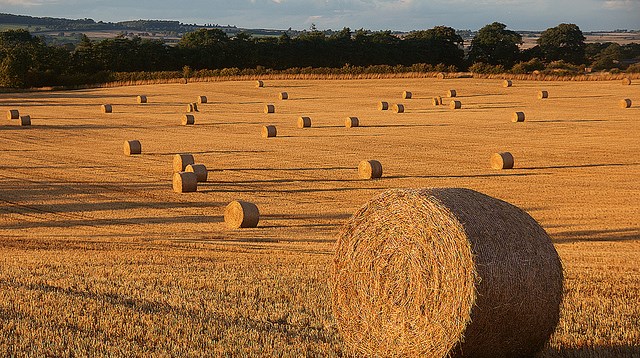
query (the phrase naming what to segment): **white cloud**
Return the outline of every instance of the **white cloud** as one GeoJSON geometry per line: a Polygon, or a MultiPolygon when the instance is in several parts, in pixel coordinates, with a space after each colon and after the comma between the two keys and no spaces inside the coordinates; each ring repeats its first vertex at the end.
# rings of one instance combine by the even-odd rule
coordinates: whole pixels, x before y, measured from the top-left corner
{"type": "MultiPolygon", "coordinates": [[[[640,9],[640,0],[605,0],[603,6],[607,9],[624,10],[628,10],[630,11],[636,9],[640,9]]],[[[640,18],[640,14],[637,14],[639,18],[640,18]]]]}

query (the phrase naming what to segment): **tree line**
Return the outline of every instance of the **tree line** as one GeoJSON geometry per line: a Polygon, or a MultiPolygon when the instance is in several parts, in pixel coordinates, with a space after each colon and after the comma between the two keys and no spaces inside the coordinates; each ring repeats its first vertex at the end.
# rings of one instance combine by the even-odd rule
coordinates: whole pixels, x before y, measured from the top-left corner
{"type": "Polygon", "coordinates": [[[414,31],[400,38],[388,31],[351,30],[347,28],[329,35],[314,28],[292,38],[285,32],[278,37],[255,37],[242,32],[230,38],[224,31],[217,29],[201,29],[185,34],[176,46],[169,46],[160,40],[120,37],[93,42],[84,35],[77,45],[46,45],[42,38],[33,36],[27,30],[11,30],[0,32],[0,87],[19,88],[23,87],[66,86],[107,82],[114,79],[116,73],[146,72],[151,77],[163,71],[182,71],[185,77],[198,70],[235,69],[229,73],[250,69],[257,71],[267,69],[278,70],[314,68],[368,68],[381,71],[393,71],[398,68],[418,68],[423,70],[456,71],[466,70],[482,73],[527,73],[535,71],[581,71],[588,66],[595,70],[640,71],[640,66],[632,63],[640,58],[640,44],[619,45],[614,43],[585,44],[585,36],[576,24],[562,24],[544,31],[533,48],[521,50],[522,36],[496,21],[480,29],[466,49],[462,37],[452,28],[440,25],[428,30],[414,31]]]}

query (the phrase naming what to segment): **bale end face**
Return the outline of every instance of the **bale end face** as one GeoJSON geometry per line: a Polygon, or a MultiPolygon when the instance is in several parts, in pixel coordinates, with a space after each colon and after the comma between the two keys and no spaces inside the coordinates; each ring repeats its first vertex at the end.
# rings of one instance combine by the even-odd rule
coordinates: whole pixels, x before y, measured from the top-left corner
{"type": "Polygon", "coordinates": [[[543,91],[539,91],[537,96],[539,100],[540,99],[547,99],[549,96],[548,91],[544,90],[543,91]]]}
{"type": "Polygon", "coordinates": [[[20,115],[19,114],[19,110],[13,109],[7,111],[7,118],[8,120],[12,120],[19,119],[20,115]]]}
{"type": "Polygon", "coordinates": [[[503,87],[512,87],[513,83],[511,80],[504,80],[503,83],[503,87]]]}
{"type": "Polygon", "coordinates": [[[360,179],[374,179],[381,178],[383,173],[383,169],[381,163],[376,160],[364,160],[359,163],[358,168],[358,174],[360,179]]]}
{"type": "Polygon", "coordinates": [[[138,140],[126,140],[124,143],[124,154],[127,156],[141,154],[142,149],[141,146],[141,142],[138,140]]]}
{"type": "Polygon", "coordinates": [[[632,102],[631,99],[622,99],[619,104],[621,108],[630,108],[632,106],[632,102]]]}
{"type": "Polygon", "coordinates": [[[358,117],[347,117],[345,120],[345,126],[346,128],[359,127],[359,121],[358,117]]]}
{"type": "Polygon", "coordinates": [[[457,97],[457,91],[452,89],[453,90],[449,90],[446,95],[447,97],[452,98],[457,97]]]}
{"type": "Polygon", "coordinates": [[[147,97],[143,95],[139,95],[138,97],[137,95],[137,103],[142,104],[147,103],[147,97]]]}
{"type": "Polygon", "coordinates": [[[173,178],[173,190],[178,193],[195,192],[197,191],[197,177],[195,173],[191,172],[184,172],[180,172],[174,173],[173,178]]]}
{"type": "Polygon", "coordinates": [[[264,113],[275,113],[275,106],[271,104],[267,104],[269,105],[265,105],[264,109],[264,113]]]}
{"type": "Polygon", "coordinates": [[[388,102],[384,101],[382,101],[378,103],[378,109],[382,111],[388,110],[389,108],[389,106],[388,102]]]}
{"type": "Polygon", "coordinates": [[[412,97],[412,92],[408,91],[404,91],[402,97],[404,99],[411,99],[412,97]]]}
{"type": "Polygon", "coordinates": [[[454,100],[452,101],[451,101],[449,106],[451,110],[452,109],[461,109],[462,105],[460,101],[454,100]]]}
{"type": "Polygon", "coordinates": [[[311,119],[310,117],[308,117],[302,116],[298,118],[297,124],[298,128],[308,128],[312,126],[311,119]]]}
{"type": "Polygon", "coordinates": [[[259,220],[259,216],[260,216],[258,208],[255,204],[243,201],[233,201],[225,207],[224,218],[225,223],[229,229],[248,228],[253,228],[257,227],[259,220]]]}
{"type": "Polygon", "coordinates": [[[279,94],[279,99],[282,100],[287,100],[289,97],[287,92],[282,92],[280,93],[279,94]]]}
{"type": "Polygon", "coordinates": [[[194,125],[195,123],[195,119],[194,115],[188,114],[186,114],[182,116],[181,120],[181,124],[184,125],[194,125]]]}
{"type": "Polygon", "coordinates": [[[265,125],[267,126],[263,126],[262,129],[261,134],[263,138],[269,138],[276,137],[277,135],[277,128],[273,125],[265,125]]]}
{"type": "Polygon", "coordinates": [[[112,113],[113,109],[112,105],[108,104],[103,104],[101,107],[102,113],[112,113]]]}
{"type": "Polygon", "coordinates": [[[173,171],[176,172],[181,172],[185,170],[187,165],[195,164],[194,163],[194,159],[193,155],[187,153],[185,154],[178,154],[174,155],[173,162],[173,171]]]}
{"type": "Polygon", "coordinates": [[[208,179],[208,171],[205,165],[203,164],[190,164],[185,167],[185,172],[195,173],[196,175],[197,182],[206,182],[208,179]]]}
{"type": "Polygon", "coordinates": [[[629,78],[625,78],[622,80],[622,84],[625,85],[631,85],[631,79],[629,78]]]}
{"type": "Polygon", "coordinates": [[[31,124],[31,119],[30,115],[22,115],[24,116],[20,116],[20,125],[23,126],[30,126],[31,124]]]}
{"type": "Polygon", "coordinates": [[[257,80],[256,83],[255,82],[257,88],[261,88],[264,87],[264,82],[260,80],[257,80]]]}
{"type": "Polygon", "coordinates": [[[498,153],[494,153],[491,157],[490,162],[492,168],[497,170],[506,169],[512,169],[514,166],[514,159],[513,155],[509,152],[502,152],[498,153]]]}
{"type": "Polygon", "coordinates": [[[524,122],[525,120],[525,113],[523,112],[517,111],[519,112],[514,112],[512,117],[512,121],[515,122],[524,122]]]}
{"type": "Polygon", "coordinates": [[[397,113],[404,113],[405,109],[404,105],[402,104],[395,104],[394,107],[394,111],[397,113]]]}

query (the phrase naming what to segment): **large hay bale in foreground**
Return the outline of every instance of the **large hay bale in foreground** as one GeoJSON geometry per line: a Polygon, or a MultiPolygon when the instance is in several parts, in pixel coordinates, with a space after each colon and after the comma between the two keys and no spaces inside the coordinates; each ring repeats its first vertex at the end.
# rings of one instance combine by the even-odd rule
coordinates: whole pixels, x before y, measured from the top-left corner
{"type": "Polygon", "coordinates": [[[227,227],[232,229],[243,228],[253,228],[257,227],[259,220],[259,216],[260,216],[258,208],[255,204],[243,201],[234,201],[229,203],[225,209],[224,216],[224,220],[227,227]]]}
{"type": "Polygon", "coordinates": [[[127,140],[125,141],[124,142],[124,154],[128,156],[134,155],[141,154],[142,150],[141,143],[139,140],[127,140]]]}
{"type": "Polygon", "coordinates": [[[265,125],[267,126],[263,126],[261,131],[261,135],[263,138],[267,138],[276,137],[277,135],[277,130],[276,126],[272,125],[265,125]]]}
{"type": "Polygon", "coordinates": [[[24,116],[20,116],[20,125],[23,126],[30,126],[31,124],[31,119],[30,115],[22,115],[24,116]]]}
{"type": "Polygon", "coordinates": [[[204,104],[208,103],[208,99],[207,96],[202,96],[202,95],[197,97],[197,103],[200,104],[204,104]]]}
{"type": "Polygon", "coordinates": [[[385,101],[380,101],[378,104],[378,109],[384,111],[389,109],[389,103],[385,101]]]}
{"type": "Polygon", "coordinates": [[[503,83],[503,87],[511,87],[513,86],[513,82],[510,80],[504,80],[503,83]]]}
{"type": "Polygon", "coordinates": [[[287,92],[280,92],[279,95],[279,99],[282,100],[287,100],[289,97],[287,92]]]}
{"type": "Polygon", "coordinates": [[[10,120],[19,119],[20,115],[19,112],[20,111],[16,109],[12,109],[7,111],[7,119],[10,120]]]}
{"type": "Polygon", "coordinates": [[[538,92],[537,97],[539,99],[547,99],[549,96],[548,91],[544,90],[542,90],[538,92]]]}
{"type": "Polygon", "coordinates": [[[525,120],[525,113],[520,111],[516,111],[518,112],[514,112],[512,116],[512,121],[515,122],[524,122],[525,120]]]}
{"type": "Polygon", "coordinates": [[[312,126],[311,118],[310,117],[302,116],[298,118],[297,125],[298,128],[308,128],[312,126]]]}
{"type": "Polygon", "coordinates": [[[631,79],[629,78],[625,78],[622,80],[622,84],[625,85],[631,85],[631,79]]]}
{"type": "Polygon", "coordinates": [[[397,113],[404,113],[405,109],[404,105],[402,104],[395,104],[394,107],[394,111],[397,113]]]}
{"type": "Polygon", "coordinates": [[[181,172],[174,173],[173,178],[173,190],[178,193],[195,192],[197,191],[197,177],[195,173],[191,172],[185,172],[181,171],[181,172]]]}
{"type": "Polygon", "coordinates": [[[113,109],[112,105],[110,104],[103,104],[102,106],[101,104],[101,109],[102,113],[112,113],[113,109]]]}
{"type": "Polygon", "coordinates": [[[275,113],[275,106],[271,104],[266,104],[264,108],[264,113],[275,113]]]}
{"type": "Polygon", "coordinates": [[[358,168],[358,172],[359,178],[364,179],[372,179],[381,178],[383,173],[383,169],[381,163],[376,160],[364,160],[359,163],[358,168]]]}
{"type": "Polygon", "coordinates": [[[549,237],[539,224],[524,211],[508,203],[468,189],[450,188],[389,190],[371,200],[354,214],[344,227],[337,242],[332,282],[333,310],[338,329],[348,349],[362,356],[451,357],[530,357],[543,348],[558,323],[563,289],[563,274],[561,261],[549,237]]]}
{"type": "Polygon", "coordinates": [[[208,171],[205,165],[203,164],[190,164],[185,167],[185,172],[189,172],[194,173],[196,174],[197,182],[206,182],[208,178],[208,171]]]}
{"type": "Polygon", "coordinates": [[[619,102],[621,108],[630,108],[632,106],[632,102],[631,99],[624,99],[619,102]]]}
{"type": "Polygon", "coordinates": [[[514,166],[514,159],[513,155],[509,152],[502,152],[498,153],[494,153],[491,157],[490,162],[492,169],[512,169],[514,166]]]}
{"type": "Polygon", "coordinates": [[[176,172],[181,172],[185,170],[187,165],[190,165],[195,163],[193,155],[186,153],[182,154],[178,154],[174,155],[173,162],[173,171],[176,172]]]}
{"type": "Polygon", "coordinates": [[[451,101],[449,106],[451,110],[452,109],[461,109],[462,105],[461,101],[456,100],[452,100],[454,101],[451,101]]]}
{"type": "Polygon", "coordinates": [[[195,123],[195,116],[191,114],[186,114],[182,116],[181,120],[181,124],[184,125],[194,125],[195,123]]]}
{"type": "Polygon", "coordinates": [[[142,104],[147,103],[147,97],[144,95],[140,95],[138,96],[137,97],[137,103],[142,104]]]}
{"type": "Polygon", "coordinates": [[[404,99],[411,99],[412,97],[412,92],[408,91],[404,91],[402,97],[404,99]]]}
{"type": "Polygon", "coordinates": [[[350,128],[355,127],[359,127],[359,121],[358,117],[347,117],[345,120],[345,127],[350,128]]]}

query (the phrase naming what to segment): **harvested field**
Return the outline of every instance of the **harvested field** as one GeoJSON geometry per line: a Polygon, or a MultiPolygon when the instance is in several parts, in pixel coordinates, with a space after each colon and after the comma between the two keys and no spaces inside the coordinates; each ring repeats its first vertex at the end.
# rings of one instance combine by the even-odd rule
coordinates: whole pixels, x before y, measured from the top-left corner
{"type": "Polygon", "coordinates": [[[640,353],[640,278],[640,129],[639,82],[623,87],[619,80],[595,82],[520,81],[506,91],[498,80],[426,78],[365,80],[270,80],[267,87],[256,89],[256,81],[173,84],[72,91],[0,94],[0,112],[16,109],[37,119],[28,130],[6,120],[0,127],[0,354],[41,356],[98,355],[344,356],[346,352],[332,315],[329,279],[337,235],[349,216],[375,195],[392,188],[461,187],[473,189],[525,209],[550,235],[565,267],[565,296],[559,326],[541,357],[637,357],[640,353]],[[175,153],[189,153],[208,168],[208,182],[198,183],[198,192],[178,194],[172,190],[172,160],[175,153]],[[224,222],[225,206],[236,199],[255,203],[261,212],[258,228],[229,230],[224,222]],[[394,98],[408,87],[414,92],[409,110],[399,117],[377,109],[378,98],[394,98]],[[189,100],[205,94],[211,105],[200,108],[197,127],[175,125],[189,100]],[[384,162],[384,176],[374,181],[358,180],[357,165],[365,157],[384,162]],[[507,149],[518,159],[514,169],[496,172],[487,163],[491,154],[507,149]],[[455,87],[464,106],[459,110],[433,105],[433,98],[455,87]],[[130,157],[121,155],[123,142],[133,137],[145,144],[142,154],[130,157]],[[266,115],[262,109],[282,91],[295,92],[295,98],[278,103],[278,112],[266,115]],[[278,127],[278,137],[265,141],[257,134],[267,123],[278,127]],[[517,110],[527,113],[527,121],[516,125],[507,120],[517,110]],[[314,119],[312,128],[297,129],[297,118],[303,115],[314,119]],[[358,116],[361,127],[346,129],[343,124],[348,116],[358,116]],[[154,100],[142,106],[130,100],[141,92],[154,100]],[[108,116],[96,110],[104,102],[118,109],[108,116]],[[553,94],[542,102],[532,95],[543,88],[553,94]],[[630,98],[635,105],[622,110],[619,99],[630,98]]]}

